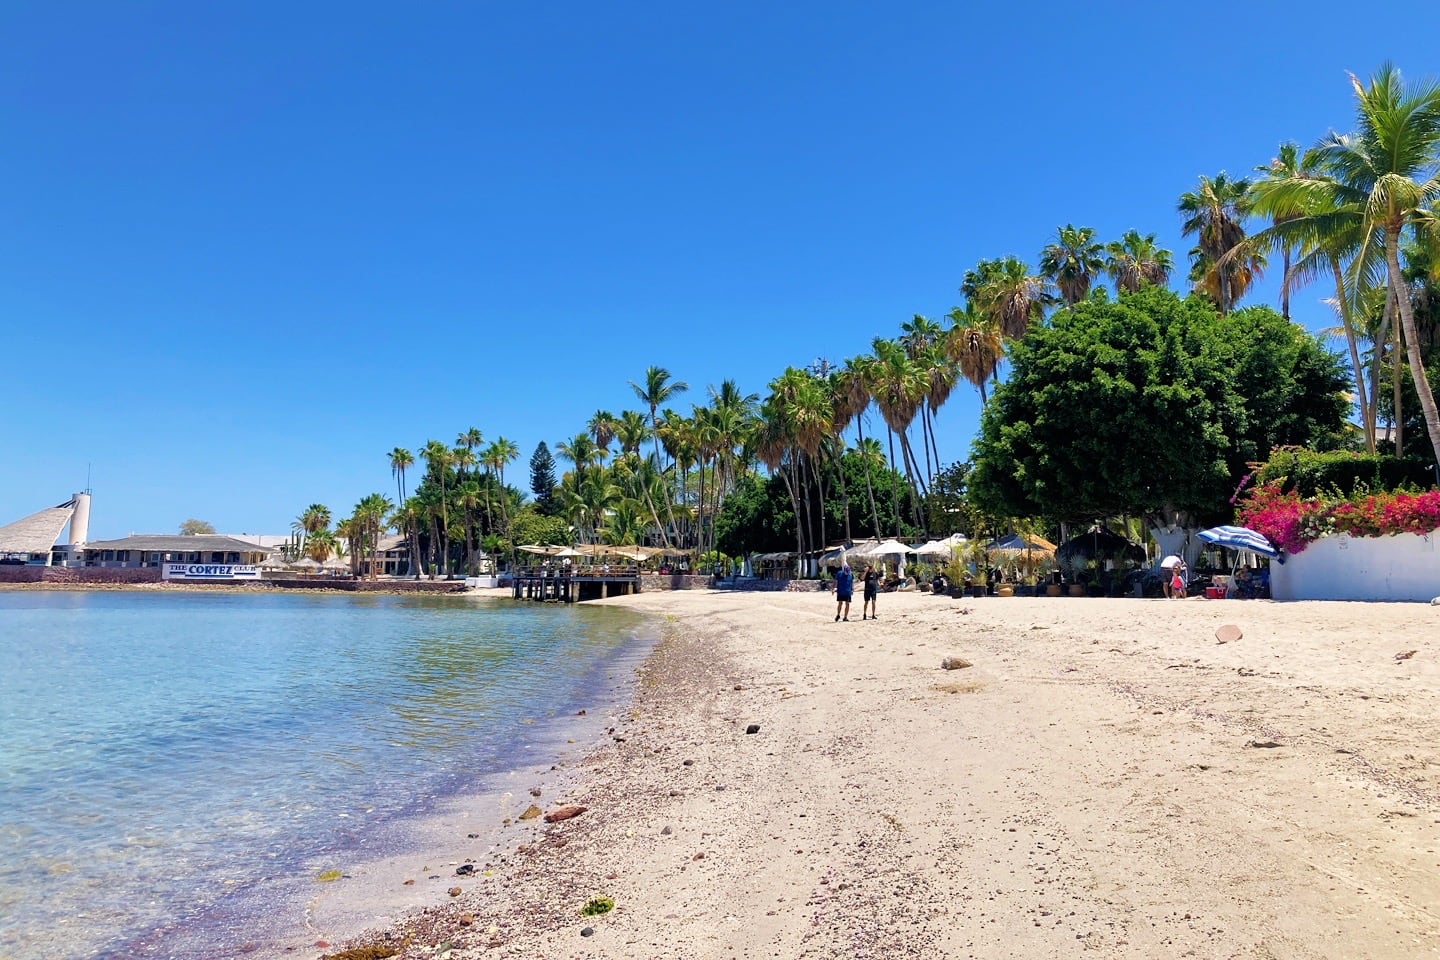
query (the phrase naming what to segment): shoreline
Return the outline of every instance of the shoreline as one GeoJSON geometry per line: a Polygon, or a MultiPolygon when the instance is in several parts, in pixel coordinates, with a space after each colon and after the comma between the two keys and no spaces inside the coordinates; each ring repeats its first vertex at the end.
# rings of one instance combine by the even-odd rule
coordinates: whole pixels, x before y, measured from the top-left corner
{"type": "Polygon", "coordinates": [[[101,591],[178,592],[197,591],[208,592],[289,595],[323,594],[328,595],[356,595],[480,597],[510,599],[513,593],[507,588],[495,588],[414,590],[397,586],[393,589],[376,586],[361,590],[309,587],[302,589],[289,589],[262,582],[214,582],[173,580],[152,582],[66,582],[62,581],[0,582],[0,591],[85,592],[101,591]]]}
{"type": "Polygon", "coordinates": [[[450,960],[497,956],[985,956],[1070,957],[1079,946],[1111,956],[1415,957],[1440,946],[1440,676],[1440,657],[1425,647],[1435,623],[1429,605],[1072,599],[954,601],[921,594],[884,594],[885,620],[836,624],[826,594],[651,593],[602,601],[659,618],[665,633],[639,670],[633,698],[608,734],[571,769],[574,779],[537,803],[576,802],[588,812],[563,823],[500,823],[501,849],[460,890],[385,928],[312,954],[345,957],[342,946],[376,945],[408,960],[450,943],[450,960]],[[582,918],[582,905],[598,894],[614,898],[613,912],[582,918]],[[1241,639],[1219,644],[1214,631],[1228,622],[1243,628],[1241,639]],[[943,656],[964,656],[972,668],[941,670],[943,656]]]}

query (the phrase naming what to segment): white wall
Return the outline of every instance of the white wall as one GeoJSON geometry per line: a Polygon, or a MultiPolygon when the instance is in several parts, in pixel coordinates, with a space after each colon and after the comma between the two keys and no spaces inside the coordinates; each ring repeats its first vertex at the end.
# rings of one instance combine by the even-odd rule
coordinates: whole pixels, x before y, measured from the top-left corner
{"type": "Polygon", "coordinates": [[[1277,600],[1350,600],[1427,601],[1440,595],[1440,555],[1435,548],[1438,531],[1429,535],[1407,534],[1375,538],[1325,537],[1313,542],[1300,554],[1287,557],[1284,565],[1272,561],[1270,568],[1272,597],[1277,600]]]}

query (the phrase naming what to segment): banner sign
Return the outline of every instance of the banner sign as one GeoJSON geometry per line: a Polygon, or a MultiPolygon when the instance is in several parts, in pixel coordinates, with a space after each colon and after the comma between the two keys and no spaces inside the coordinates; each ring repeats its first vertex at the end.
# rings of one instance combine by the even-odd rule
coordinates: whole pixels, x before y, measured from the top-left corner
{"type": "Polygon", "coordinates": [[[192,580],[257,580],[261,578],[261,568],[254,565],[222,564],[201,564],[165,563],[163,573],[163,579],[192,580]]]}

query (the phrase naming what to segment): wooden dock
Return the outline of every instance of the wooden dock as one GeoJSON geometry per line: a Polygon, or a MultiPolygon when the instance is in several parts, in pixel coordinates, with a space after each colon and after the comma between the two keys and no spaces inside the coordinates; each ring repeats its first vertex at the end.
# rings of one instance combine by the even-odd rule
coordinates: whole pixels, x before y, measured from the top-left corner
{"type": "Polygon", "coordinates": [[[520,599],[569,603],[604,598],[614,595],[626,595],[640,592],[640,578],[638,566],[607,569],[595,568],[531,568],[512,571],[513,599],[520,599]]]}

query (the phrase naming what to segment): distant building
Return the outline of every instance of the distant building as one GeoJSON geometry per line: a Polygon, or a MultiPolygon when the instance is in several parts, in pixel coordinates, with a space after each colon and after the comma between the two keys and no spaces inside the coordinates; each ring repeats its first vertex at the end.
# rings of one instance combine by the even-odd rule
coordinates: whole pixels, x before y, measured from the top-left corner
{"type": "Polygon", "coordinates": [[[127,568],[162,567],[165,563],[249,565],[258,565],[276,552],[274,548],[224,535],[133,535],[122,539],[89,543],[84,548],[84,565],[91,567],[127,568]]]}
{"type": "Polygon", "coordinates": [[[64,503],[37,512],[21,519],[0,527],[0,563],[50,566],[54,564],[79,565],[78,555],[88,536],[90,497],[89,493],[79,493],[64,503]],[[57,546],[61,533],[69,525],[70,533],[67,544],[57,546]]]}

